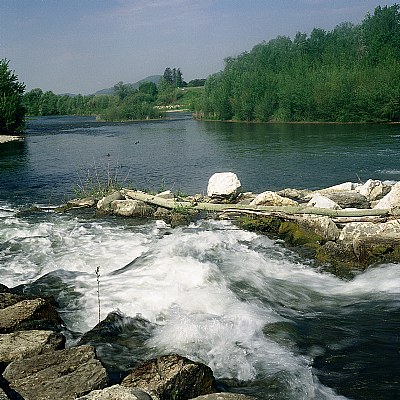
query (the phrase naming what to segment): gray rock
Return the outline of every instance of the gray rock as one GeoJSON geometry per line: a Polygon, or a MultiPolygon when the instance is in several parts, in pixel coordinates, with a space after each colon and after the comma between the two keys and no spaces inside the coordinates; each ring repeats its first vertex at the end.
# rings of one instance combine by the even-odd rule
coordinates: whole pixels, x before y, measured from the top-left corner
{"type": "Polygon", "coordinates": [[[370,201],[374,201],[381,198],[387,194],[390,190],[390,187],[386,185],[382,182],[379,180],[368,179],[364,184],[355,188],[355,190],[359,193],[363,195],[370,201]]]}
{"type": "Polygon", "coordinates": [[[18,330],[43,329],[49,327],[58,331],[63,322],[55,308],[48,299],[37,298],[24,300],[0,310],[0,333],[9,333],[18,330]]]}
{"type": "Polygon", "coordinates": [[[286,197],[283,197],[274,192],[270,191],[265,191],[265,192],[258,194],[254,200],[249,204],[253,205],[257,205],[278,206],[297,206],[298,204],[297,202],[286,197]]]}
{"type": "Polygon", "coordinates": [[[77,400],[152,400],[152,397],[148,394],[141,390],[125,387],[119,385],[115,385],[101,390],[96,390],[91,392],[87,395],[78,398],[77,400]]]}
{"type": "Polygon", "coordinates": [[[209,394],[216,392],[216,386],[214,377],[210,368],[203,364],[194,362],[186,358],[176,354],[172,354],[153,359],[143,363],[129,373],[129,375],[122,381],[122,385],[126,387],[132,387],[141,389],[161,400],[174,399],[179,400],[190,399],[200,395],[209,394]]]}
{"type": "Polygon", "coordinates": [[[60,333],[56,333],[51,331],[31,330],[29,331],[21,331],[8,334],[4,334],[0,335],[0,364],[7,364],[15,360],[26,358],[64,348],[65,342],[65,337],[60,333]]]}
{"type": "Polygon", "coordinates": [[[101,389],[107,386],[107,378],[106,371],[95,357],[94,348],[90,346],[80,346],[68,349],[60,350],[44,354],[21,360],[13,361],[8,365],[3,374],[4,378],[9,382],[11,388],[20,394],[26,400],[43,400],[48,399],[65,400],[69,400],[86,394],[93,390],[101,389]]]}
{"type": "Polygon", "coordinates": [[[312,193],[310,190],[300,189],[302,190],[297,189],[287,188],[277,192],[277,194],[283,197],[287,197],[288,198],[299,202],[303,202],[306,201],[307,196],[308,196],[312,193]]]}
{"type": "Polygon", "coordinates": [[[400,240],[400,220],[396,219],[384,223],[362,222],[354,222],[346,224],[340,233],[339,240],[347,242],[351,242],[355,240],[364,239],[389,240],[400,240]]]}
{"type": "Polygon", "coordinates": [[[236,174],[229,172],[225,172],[221,173],[216,173],[210,177],[208,184],[207,191],[207,195],[210,197],[218,196],[227,197],[235,196],[240,188],[241,184],[236,174]]]}
{"type": "Polygon", "coordinates": [[[332,220],[332,219],[326,216],[322,216],[310,215],[305,214],[303,215],[299,215],[297,220],[300,225],[309,229],[317,234],[327,241],[332,241],[337,240],[340,234],[340,230],[337,226],[332,220]]]}
{"type": "Polygon", "coordinates": [[[104,212],[109,212],[111,207],[111,203],[116,200],[123,200],[126,198],[118,191],[116,191],[104,197],[98,201],[97,205],[97,209],[104,212]]]}
{"type": "Polygon", "coordinates": [[[350,191],[340,191],[336,192],[326,193],[325,196],[336,203],[342,208],[349,208],[366,209],[370,208],[370,204],[367,198],[363,195],[354,191],[348,192],[350,191]]]}
{"type": "Polygon", "coordinates": [[[374,208],[376,209],[380,209],[399,210],[400,208],[400,182],[397,182],[391,189],[389,193],[382,198],[375,206],[374,208]]]}
{"type": "Polygon", "coordinates": [[[141,201],[128,199],[129,200],[115,200],[111,203],[111,207],[113,214],[121,216],[132,217],[149,217],[154,213],[154,209],[152,207],[141,201]]]}
{"type": "Polygon", "coordinates": [[[332,200],[325,196],[319,193],[316,193],[307,204],[307,206],[311,207],[322,208],[331,209],[335,210],[340,209],[340,206],[332,200]]]}

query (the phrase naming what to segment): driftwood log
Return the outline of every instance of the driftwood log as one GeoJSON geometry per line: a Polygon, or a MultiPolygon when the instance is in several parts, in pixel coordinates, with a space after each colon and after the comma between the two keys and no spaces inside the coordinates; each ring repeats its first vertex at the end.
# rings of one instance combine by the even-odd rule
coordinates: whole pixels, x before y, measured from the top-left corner
{"type": "Polygon", "coordinates": [[[270,213],[278,213],[290,215],[303,214],[308,214],[335,217],[359,218],[366,217],[385,217],[390,215],[390,210],[384,209],[348,209],[336,210],[321,208],[302,206],[266,206],[254,205],[232,204],[220,204],[184,201],[179,201],[175,199],[166,199],[155,195],[151,195],[140,191],[126,190],[124,194],[126,198],[142,201],[146,203],[166,208],[172,210],[182,208],[188,208],[199,211],[220,212],[238,212],[259,214],[266,215],[270,213]]]}

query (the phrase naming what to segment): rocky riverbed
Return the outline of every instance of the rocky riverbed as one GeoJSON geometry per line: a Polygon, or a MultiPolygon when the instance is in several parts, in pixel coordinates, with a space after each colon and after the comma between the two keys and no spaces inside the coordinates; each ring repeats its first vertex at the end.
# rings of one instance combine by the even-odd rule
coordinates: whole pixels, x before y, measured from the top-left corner
{"type": "Polygon", "coordinates": [[[126,189],[116,191],[102,198],[90,197],[71,201],[64,209],[87,207],[95,207],[98,213],[112,214],[123,217],[150,218],[163,219],[173,226],[180,225],[205,216],[234,220],[241,228],[261,232],[284,241],[290,247],[313,259],[317,266],[321,266],[340,276],[351,276],[354,270],[361,270],[378,263],[400,261],[400,183],[390,183],[370,179],[363,183],[348,182],[315,191],[288,188],[277,192],[267,191],[258,194],[240,191],[241,182],[233,172],[215,174],[210,178],[206,195],[178,196],[168,191],[151,195],[143,192],[126,189]]]}
{"type": "Polygon", "coordinates": [[[35,400],[54,399],[67,400],[71,399],[90,400],[115,399],[127,400],[196,399],[211,400],[224,399],[231,400],[250,399],[245,395],[219,392],[212,370],[204,364],[192,361],[177,354],[170,354],[145,361],[132,370],[121,373],[118,379],[110,377],[110,367],[96,355],[96,346],[103,340],[118,342],[122,316],[117,313],[111,313],[92,330],[84,335],[76,346],[65,348],[66,339],[63,333],[67,330],[57,310],[57,306],[52,298],[33,297],[25,295],[17,288],[12,289],[0,284],[0,374],[0,399],[35,400]]]}

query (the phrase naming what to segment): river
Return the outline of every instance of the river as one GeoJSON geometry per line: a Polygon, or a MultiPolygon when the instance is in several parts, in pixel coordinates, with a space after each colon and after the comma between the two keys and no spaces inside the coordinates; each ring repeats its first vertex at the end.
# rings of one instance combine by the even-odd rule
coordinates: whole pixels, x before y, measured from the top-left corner
{"type": "Polygon", "coordinates": [[[98,322],[98,289],[95,271],[100,266],[99,288],[102,319],[111,311],[120,311],[125,317],[124,343],[101,345],[97,351],[117,371],[132,367],[141,360],[173,351],[210,366],[221,387],[232,392],[251,394],[261,399],[400,399],[400,266],[396,264],[378,265],[346,281],[313,267],[312,262],[285,248],[281,242],[253,233],[240,230],[227,221],[203,220],[185,227],[171,228],[165,222],[96,217],[92,211],[61,214],[30,209],[33,204],[55,206],[74,196],[74,188],[85,183],[112,178],[128,186],[157,190],[165,188],[188,193],[206,192],[208,178],[215,172],[230,171],[237,173],[245,189],[257,192],[292,187],[316,189],[343,182],[371,179],[400,181],[400,127],[396,125],[279,125],[226,123],[193,121],[187,114],[172,114],[167,121],[120,124],[103,124],[86,117],[46,117],[30,120],[24,142],[0,144],[0,282],[11,287],[23,284],[31,293],[54,294],[60,305],[60,312],[67,326],[68,345],[74,344],[82,334],[98,322]],[[137,315],[149,321],[140,334],[132,326],[137,315]]]}

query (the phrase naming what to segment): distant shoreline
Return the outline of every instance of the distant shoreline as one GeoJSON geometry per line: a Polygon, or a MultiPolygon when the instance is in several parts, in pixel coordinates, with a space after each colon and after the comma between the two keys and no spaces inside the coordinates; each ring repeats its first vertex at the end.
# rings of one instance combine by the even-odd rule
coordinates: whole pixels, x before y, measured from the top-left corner
{"type": "Polygon", "coordinates": [[[23,137],[21,136],[2,135],[0,135],[0,136],[0,144],[3,143],[5,143],[13,141],[19,141],[23,139],[23,137]]]}

